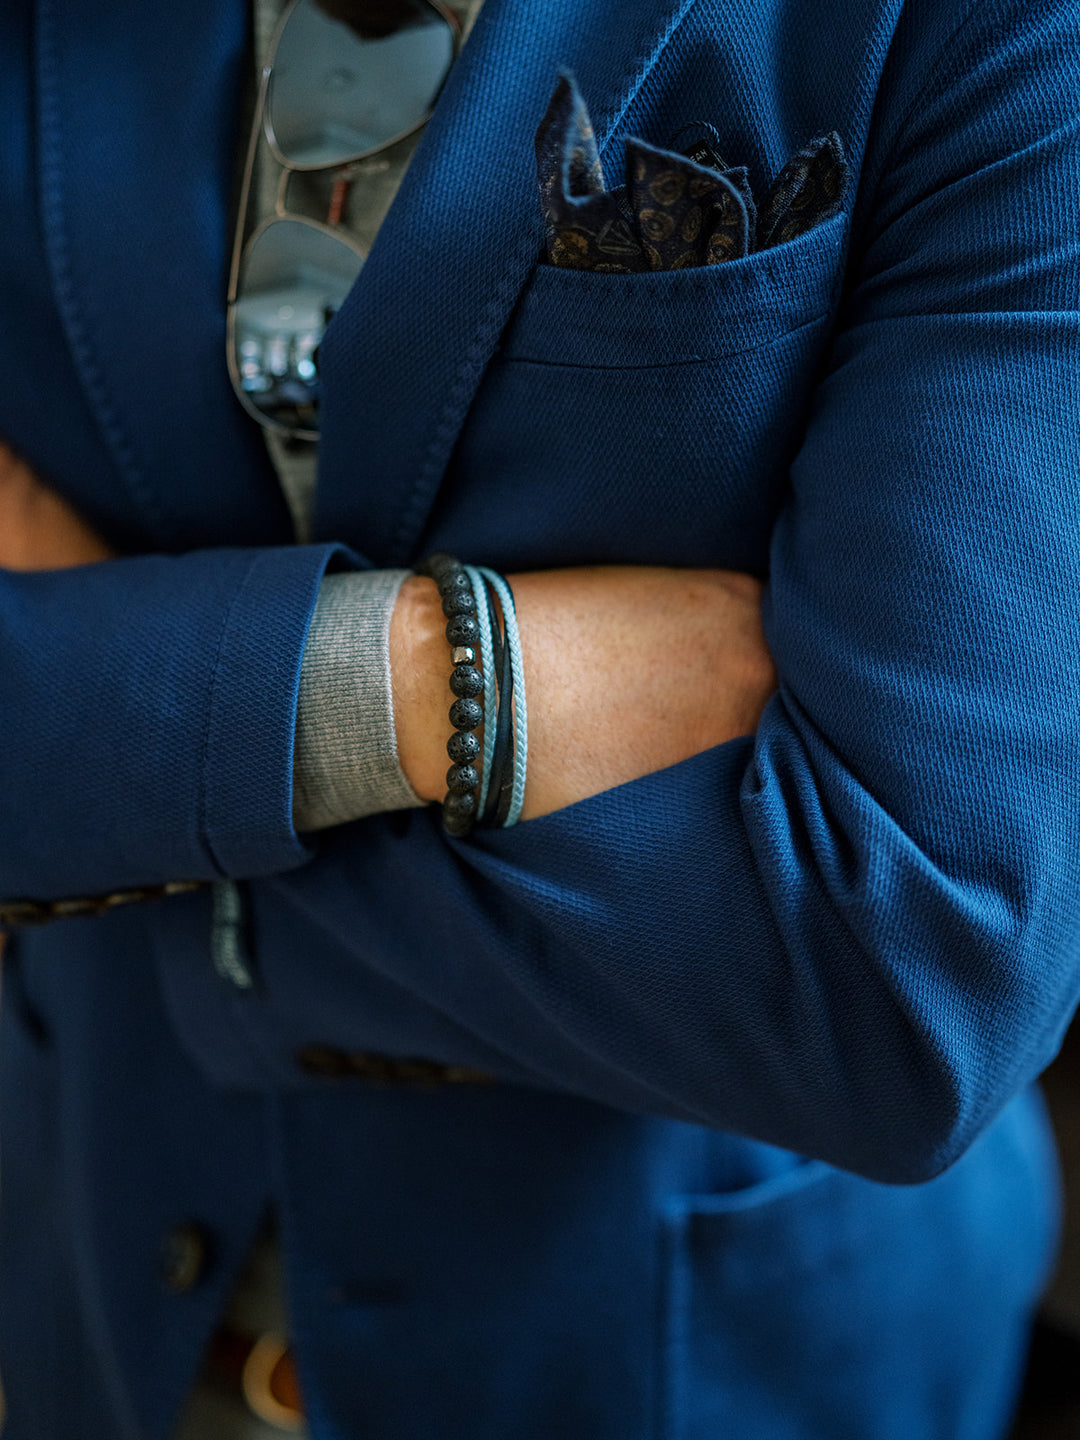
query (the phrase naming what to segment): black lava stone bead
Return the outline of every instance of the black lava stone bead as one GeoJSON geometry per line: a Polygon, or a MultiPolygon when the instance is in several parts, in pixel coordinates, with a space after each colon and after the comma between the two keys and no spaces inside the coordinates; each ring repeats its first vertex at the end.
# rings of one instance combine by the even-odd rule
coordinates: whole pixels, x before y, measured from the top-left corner
{"type": "Polygon", "coordinates": [[[460,765],[467,765],[473,761],[479,756],[481,748],[480,740],[475,734],[466,732],[457,732],[450,736],[446,746],[447,754],[454,763],[460,765]]]}
{"type": "Polygon", "coordinates": [[[479,783],[479,772],[472,764],[453,764],[446,773],[446,783],[449,791],[456,794],[462,794],[470,792],[476,789],[479,783]]]}
{"type": "Polygon", "coordinates": [[[444,818],[455,820],[471,820],[475,814],[477,806],[477,800],[475,795],[471,793],[460,794],[456,793],[449,793],[444,800],[443,809],[444,818]]]}
{"type": "Polygon", "coordinates": [[[428,556],[424,562],[423,572],[435,576],[460,567],[460,562],[447,552],[439,551],[428,556]]]}
{"type": "Polygon", "coordinates": [[[480,631],[478,623],[472,615],[458,615],[451,618],[445,629],[446,638],[452,646],[466,645],[475,646],[479,643],[480,631]]]}
{"type": "Polygon", "coordinates": [[[455,668],[450,677],[449,683],[451,691],[460,698],[475,698],[484,692],[484,681],[481,673],[473,664],[462,664],[455,668]]]}
{"type": "Polygon", "coordinates": [[[474,729],[483,722],[483,708],[473,699],[459,699],[452,704],[449,710],[449,716],[450,722],[456,729],[466,731],[474,729]]]}
{"type": "Polygon", "coordinates": [[[443,613],[448,617],[475,613],[476,603],[471,588],[466,590],[455,590],[443,597],[442,602],[443,613]]]}
{"type": "Polygon", "coordinates": [[[467,574],[462,570],[455,570],[450,573],[439,577],[437,581],[437,587],[441,596],[445,598],[452,594],[464,591],[471,593],[471,583],[467,574]]]}

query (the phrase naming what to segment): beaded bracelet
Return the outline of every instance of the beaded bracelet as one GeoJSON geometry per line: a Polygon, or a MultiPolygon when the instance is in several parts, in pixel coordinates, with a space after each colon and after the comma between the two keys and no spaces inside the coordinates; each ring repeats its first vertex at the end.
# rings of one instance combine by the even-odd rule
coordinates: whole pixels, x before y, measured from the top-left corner
{"type": "Polygon", "coordinates": [[[448,834],[467,836],[476,824],[506,826],[517,823],[522,806],[527,758],[527,719],[523,669],[513,596],[506,579],[489,568],[467,566],[441,551],[427,558],[416,570],[435,580],[447,619],[446,636],[452,648],[453,671],[449,683],[456,698],[448,714],[455,731],[447,743],[447,751],[453,763],[447,773],[447,792],[443,804],[443,824],[448,834]],[[481,670],[476,669],[476,646],[481,650],[481,670]],[[484,725],[483,747],[474,732],[484,725]]]}
{"type": "Polygon", "coordinates": [[[484,721],[484,707],[479,697],[484,693],[484,678],[476,666],[476,646],[481,634],[476,617],[477,602],[464,566],[455,558],[440,552],[429,557],[417,567],[417,572],[434,579],[441,598],[443,613],[447,618],[446,637],[451,646],[451,658],[454,668],[450,677],[450,689],[456,697],[449,710],[449,719],[455,730],[445,747],[452,763],[447,773],[447,791],[442,808],[443,826],[448,833],[462,837],[470,832],[477,818],[480,776],[475,764],[481,748],[475,732],[484,721]]]}

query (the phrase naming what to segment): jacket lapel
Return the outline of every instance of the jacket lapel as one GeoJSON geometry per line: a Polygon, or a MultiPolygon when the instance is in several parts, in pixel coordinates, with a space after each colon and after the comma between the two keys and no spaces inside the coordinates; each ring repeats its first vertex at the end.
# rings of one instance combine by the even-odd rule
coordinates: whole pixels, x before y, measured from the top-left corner
{"type": "Polygon", "coordinates": [[[36,0],[40,190],[46,243],[56,298],[78,374],[112,458],[136,543],[176,550],[206,543],[268,543],[291,536],[288,516],[258,431],[238,405],[226,375],[224,323],[232,180],[242,145],[240,102],[248,61],[246,0],[188,0],[171,6],[119,0],[104,6],[69,0],[36,0]]]}
{"type": "MultiPolygon", "coordinates": [[[[192,0],[177,7],[118,0],[104,9],[63,0],[37,0],[41,205],[57,300],[84,388],[146,543],[173,549],[208,543],[268,543],[289,539],[290,525],[258,432],[232,395],[224,364],[224,304],[232,182],[241,148],[240,115],[250,0],[192,0]]],[[[603,149],[691,0],[486,0],[358,282],[327,332],[320,355],[325,391],[315,534],[350,542],[380,564],[411,557],[480,378],[543,244],[532,140],[561,68],[576,73],[603,149]]]]}
{"type": "Polygon", "coordinates": [[[321,344],[320,365],[324,388],[315,536],[348,541],[379,564],[404,564],[413,553],[477,386],[523,285],[541,253],[543,235],[536,184],[533,138],[561,69],[573,71],[586,98],[602,152],[652,65],[694,0],[498,0],[488,0],[455,67],[364,269],[321,344]]]}

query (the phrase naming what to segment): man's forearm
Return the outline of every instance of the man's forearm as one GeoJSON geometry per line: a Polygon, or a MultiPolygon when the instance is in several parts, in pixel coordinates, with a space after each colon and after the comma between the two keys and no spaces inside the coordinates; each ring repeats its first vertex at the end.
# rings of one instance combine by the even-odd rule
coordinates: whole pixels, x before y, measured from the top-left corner
{"type": "MultiPolygon", "coordinates": [[[[736,572],[605,565],[512,576],[529,697],[529,768],[522,819],[539,816],[664,767],[753,730],[777,680],[761,629],[759,582],[736,572]]],[[[345,573],[323,579],[302,662],[294,760],[294,821],[299,830],[315,830],[375,813],[439,800],[444,792],[449,696],[445,620],[433,581],[398,571],[345,573]]],[[[13,569],[59,568],[109,557],[112,552],[68,503],[46,486],[11,451],[0,445],[0,566],[13,569]]]]}
{"type": "MultiPolygon", "coordinates": [[[[777,679],[761,629],[760,583],[748,576],[728,571],[606,566],[511,575],[521,637],[529,711],[529,762],[522,819],[534,818],[672,764],[754,730],[777,679]]],[[[419,796],[432,801],[444,793],[449,694],[445,621],[433,581],[416,576],[403,584],[390,628],[390,652],[398,746],[402,769],[419,796]]]]}

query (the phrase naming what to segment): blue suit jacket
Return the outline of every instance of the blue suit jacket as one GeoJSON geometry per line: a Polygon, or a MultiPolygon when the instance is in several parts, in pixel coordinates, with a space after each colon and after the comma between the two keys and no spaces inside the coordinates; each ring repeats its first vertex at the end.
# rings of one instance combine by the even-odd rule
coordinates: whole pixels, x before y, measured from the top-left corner
{"type": "Polygon", "coordinates": [[[327,333],[316,545],[296,547],[258,434],[233,399],[223,368],[223,301],[247,7],[241,0],[15,2],[0,9],[0,430],[129,557],[73,572],[0,577],[0,895],[54,897],[181,877],[248,881],[255,990],[239,992],[211,966],[206,894],[19,934],[4,978],[0,1350],[11,1439],[166,1435],[228,1287],[268,1203],[281,1215],[301,1373],[316,1436],[416,1440],[673,1440],[996,1435],[1013,1389],[1023,1318],[1042,1279],[1053,1223],[1046,1136],[1028,1085],[1054,1052],[1077,995],[1080,914],[1080,606],[1077,0],[746,0],[488,0],[358,284],[327,333]],[[604,561],[733,567],[768,576],[766,626],[782,683],[756,734],[516,829],[453,843],[428,811],[370,819],[305,842],[289,825],[294,704],[305,628],[325,568],[406,563],[438,545],[507,569],[604,561]],[[759,192],[806,139],[837,129],[854,167],[846,212],[791,243],[710,269],[620,278],[537,266],[542,240],[531,139],[561,66],[575,71],[613,172],[627,131],[661,143],[687,121],[709,120],[759,192]],[[295,1059],[310,1045],[478,1067],[500,1083],[424,1091],[313,1077],[295,1059]],[[178,1221],[197,1221],[214,1239],[200,1284],[170,1296],[156,1275],[161,1236],[178,1221]]]}

